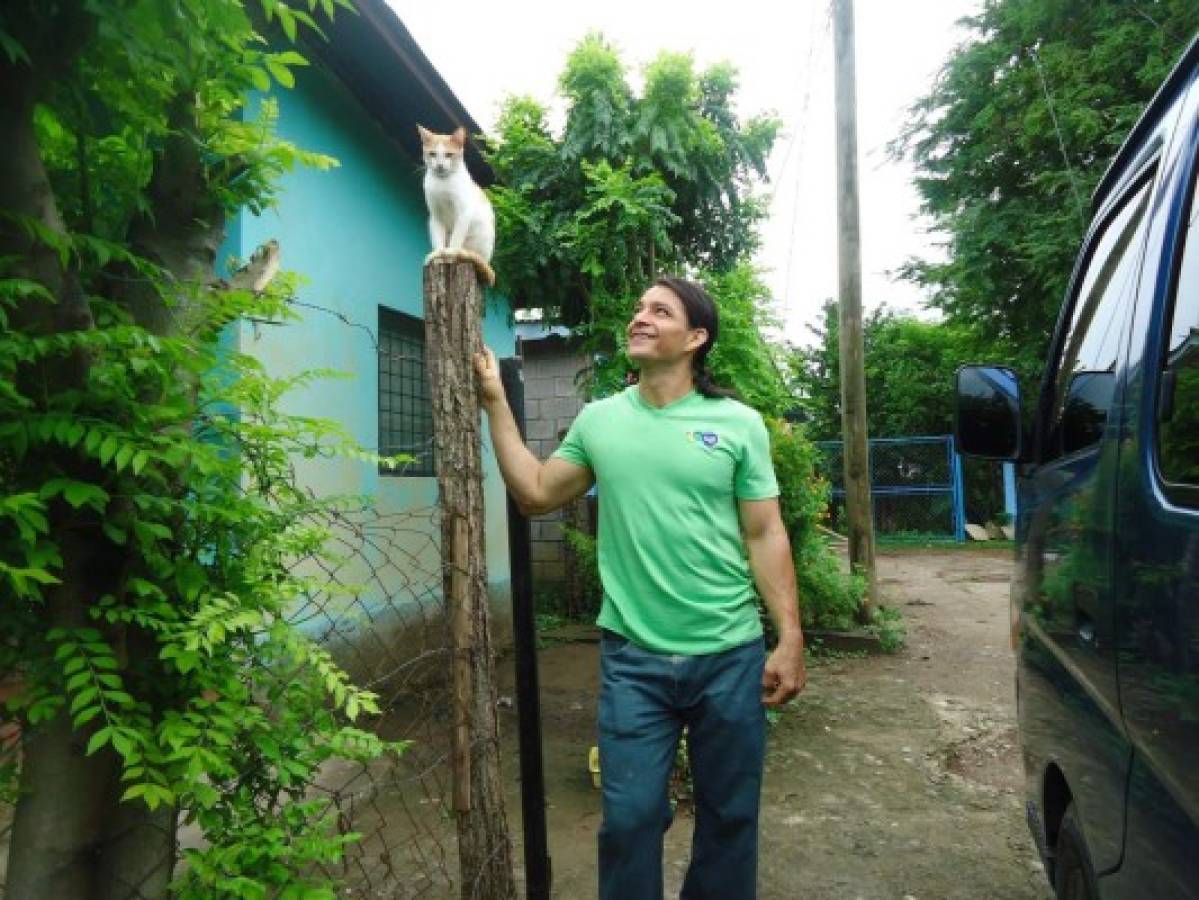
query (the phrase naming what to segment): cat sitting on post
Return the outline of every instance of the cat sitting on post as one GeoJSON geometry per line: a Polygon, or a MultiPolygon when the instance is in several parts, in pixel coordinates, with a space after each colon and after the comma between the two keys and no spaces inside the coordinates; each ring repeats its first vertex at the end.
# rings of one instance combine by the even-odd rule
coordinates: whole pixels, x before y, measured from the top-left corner
{"type": "Polygon", "coordinates": [[[433,249],[426,259],[426,264],[440,258],[470,260],[487,285],[494,285],[495,275],[489,263],[494,246],[495,227],[493,210],[485,193],[471,178],[464,161],[466,133],[460,126],[450,135],[436,134],[418,125],[425,165],[424,192],[430,216],[429,229],[433,249]]]}

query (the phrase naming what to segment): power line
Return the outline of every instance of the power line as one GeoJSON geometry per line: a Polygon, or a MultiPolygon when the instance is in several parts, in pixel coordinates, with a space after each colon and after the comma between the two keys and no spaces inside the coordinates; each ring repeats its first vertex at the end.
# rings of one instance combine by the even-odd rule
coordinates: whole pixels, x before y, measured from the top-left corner
{"type": "Polygon", "coordinates": [[[1069,158],[1063,134],[1058,121],[1052,96],[1046,81],[1036,45],[1029,48],[1047,104],[1048,109],[1056,134],[1060,150],[1068,175],[1075,201],[1080,224],[1086,225],[1086,217],[1076,174],[1069,158]]]}
{"type": "Polygon", "coordinates": [[[791,276],[796,244],[796,233],[799,215],[799,205],[802,182],[802,165],[804,145],[808,131],[807,122],[818,51],[822,55],[832,28],[833,9],[831,0],[825,7],[824,27],[820,34],[816,34],[816,18],[819,7],[814,2],[809,27],[809,42],[804,91],[797,130],[789,147],[779,177],[780,185],[784,175],[792,147],[798,145],[794,192],[792,198],[791,218],[784,275],[782,317],[784,324],[788,321],[791,307],[791,276]]]}

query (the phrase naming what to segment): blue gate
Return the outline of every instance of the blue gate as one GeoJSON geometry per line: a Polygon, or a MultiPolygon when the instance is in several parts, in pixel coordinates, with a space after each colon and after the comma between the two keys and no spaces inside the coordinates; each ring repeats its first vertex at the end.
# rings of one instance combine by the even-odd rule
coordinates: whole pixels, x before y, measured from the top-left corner
{"type": "MultiPolygon", "coordinates": [[[[870,439],[869,458],[874,527],[877,537],[884,540],[965,539],[964,493],[961,458],[954,450],[952,436],[942,435],[870,439]]],[[[815,444],[821,452],[821,472],[833,487],[833,526],[837,528],[844,513],[844,477],[842,441],[819,441],[815,444]]]]}

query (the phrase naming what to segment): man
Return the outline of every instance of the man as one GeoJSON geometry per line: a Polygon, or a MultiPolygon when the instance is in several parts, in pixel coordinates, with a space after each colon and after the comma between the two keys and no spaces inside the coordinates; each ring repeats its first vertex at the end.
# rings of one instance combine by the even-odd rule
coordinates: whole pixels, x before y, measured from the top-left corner
{"type": "Polygon", "coordinates": [[[640,369],[639,382],[614,396],[585,406],[554,456],[541,464],[523,444],[503,392],[494,356],[488,349],[474,360],[500,470],[512,495],[527,515],[546,514],[599,484],[599,566],[603,586],[599,733],[604,815],[599,837],[600,900],[658,900],[663,896],[662,837],[671,820],[668,781],[683,726],[687,726],[696,813],[692,857],[681,895],[684,900],[743,900],[756,896],[757,824],[765,738],[765,707],[785,703],[803,688],[806,678],[794,572],[788,538],[780,516],[767,432],[760,416],[713,384],[705,362],[719,332],[716,306],[700,286],[679,278],[661,278],[640,298],[628,327],[628,356],[640,369]],[[779,642],[767,660],[754,595],[754,581],[778,629],[779,642]]]}

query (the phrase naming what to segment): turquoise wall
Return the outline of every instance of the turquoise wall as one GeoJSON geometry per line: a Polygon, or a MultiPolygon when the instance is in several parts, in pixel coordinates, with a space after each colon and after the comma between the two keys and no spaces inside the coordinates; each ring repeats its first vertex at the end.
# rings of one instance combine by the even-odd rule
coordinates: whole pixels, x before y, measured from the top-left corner
{"type": "MultiPolygon", "coordinates": [[[[257,216],[244,212],[230,226],[224,254],[247,258],[259,244],[273,238],[279,241],[283,268],[301,273],[305,280],[298,293],[299,302],[322,309],[297,306],[301,321],[281,325],[242,323],[237,340],[242,350],[262,360],[272,374],[284,375],[314,368],[331,368],[350,375],[304,388],[285,401],[288,411],[338,420],[363,447],[375,449],[378,442],[376,337],[379,305],[422,317],[422,264],[429,247],[419,165],[401,152],[340,84],[315,67],[297,71],[297,87],[278,92],[280,135],[303,148],[335,157],[341,165],[331,170],[298,169],[284,177],[276,207],[257,216]]],[[[437,503],[435,478],[381,475],[373,465],[349,460],[300,462],[302,479],[319,493],[360,493],[375,497],[380,513],[401,518],[410,512],[412,533],[407,538],[403,589],[417,594],[440,589],[438,547],[424,536],[436,530],[427,511],[437,503]]],[[[510,596],[505,493],[491,452],[484,452],[488,576],[494,600],[510,596]]],[[[513,355],[516,343],[506,302],[490,300],[483,327],[484,339],[500,356],[513,355]]]]}

